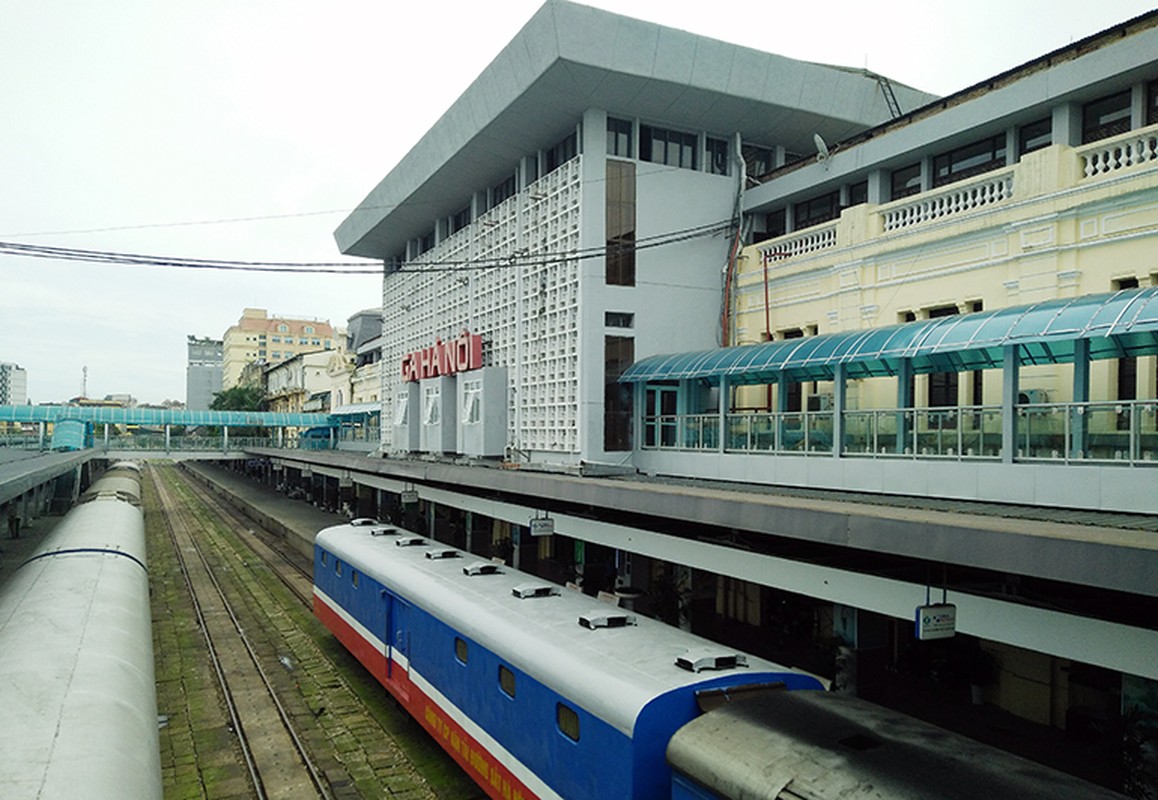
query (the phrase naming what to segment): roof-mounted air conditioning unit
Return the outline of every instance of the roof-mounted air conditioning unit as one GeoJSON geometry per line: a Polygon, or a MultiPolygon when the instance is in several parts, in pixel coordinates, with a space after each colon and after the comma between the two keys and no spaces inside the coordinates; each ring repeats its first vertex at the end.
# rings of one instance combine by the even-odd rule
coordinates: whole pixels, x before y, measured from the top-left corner
{"type": "Polygon", "coordinates": [[[438,560],[445,559],[452,559],[460,557],[459,551],[449,548],[441,548],[428,551],[425,554],[426,558],[438,560]]]}
{"type": "Polygon", "coordinates": [[[399,529],[392,526],[378,526],[376,527],[372,527],[369,532],[371,536],[377,536],[394,535],[399,533],[399,529]]]}
{"type": "Polygon", "coordinates": [[[425,540],[423,537],[415,536],[408,536],[404,537],[401,537],[395,541],[395,545],[402,547],[409,547],[425,545],[425,540]]]}
{"type": "Polygon", "coordinates": [[[675,665],[683,669],[696,673],[706,670],[721,670],[747,666],[747,659],[745,655],[714,650],[710,648],[703,648],[694,650],[689,650],[675,660],[675,665]]]}
{"type": "Polygon", "coordinates": [[[499,574],[500,570],[499,565],[492,562],[477,562],[463,567],[463,571],[464,575],[471,576],[488,575],[499,574]]]}
{"type": "Polygon", "coordinates": [[[582,626],[589,629],[624,627],[637,624],[637,616],[611,611],[605,611],[601,609],[581,615],[578,619],[578,623],[582,626]]]}
{"type": "Polygon", "coordinates": [[[556,596],[560,594],[558,587],[547,584],[532,584],[528,583],[517,586],[512,589],[512,594],[516,597],[522,599],[526,599],[556,596]]]}

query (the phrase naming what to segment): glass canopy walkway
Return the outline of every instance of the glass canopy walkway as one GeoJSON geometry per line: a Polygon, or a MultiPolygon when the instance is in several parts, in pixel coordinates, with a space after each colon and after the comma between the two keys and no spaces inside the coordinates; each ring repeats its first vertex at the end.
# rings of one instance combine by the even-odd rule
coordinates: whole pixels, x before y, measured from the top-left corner
{"type": "Polygon", "coordinates": [[[1091,402],[1090,362],[1158,355],[1158,288],[1150,287],[939,318],[876,328],[646,358],[629,367],[619,380],[641,386],[642,449],[735,453],[798,453],[818,455],[1002,460],[1101,461],[1158,464],[1158,404],[1151,386],[1150,397],[1091,402]],[[1002,403],[919,407],[913,402],[913,375],[969,372],[979,370],[1001,370],[1002,403]],[[1072,390],[1068,402],[1038,402],[1038,391],[1020,391],[1022,367],[1072,363],[1072,390]],[[849,381],[894,378],[896,385],[896,406],[872,409],[850,408],[847,402],[849,381]],[[827,408],[788,410],[791,385],[811,381],[832,381],[833,391],[827,408]],[[736,387],[768,385],[767,409],[745,410],[733,406],[736,387]],[[774,404],[770,387],[778,387],[774,404]]]}
{"type": "Polygon", "coordinates": [[[136,408],[49,405],[0,406],[0,423],[10,423],[21,428],[19,433],[0,434],[0,445],[30,449],[77,449],[86,447],[115,452],[239,453],[252,447],[269,447],[307,449],[329,449],[346,444],[355,449],[371,449],[377,446],[381,410],[379,404],[360,404],[341,407],[330,413],[292,413],[136,408]],[[68,444],[62,448],[54,432],[65,426],[81,426],[84,430],[68,439],[68,444]]]}

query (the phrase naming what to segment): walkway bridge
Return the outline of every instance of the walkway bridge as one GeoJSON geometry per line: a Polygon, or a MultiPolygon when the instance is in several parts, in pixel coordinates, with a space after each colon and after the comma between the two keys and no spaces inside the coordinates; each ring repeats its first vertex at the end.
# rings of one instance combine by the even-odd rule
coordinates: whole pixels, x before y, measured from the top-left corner
{"type": "Polygon", "coordinates": [[[34,450],[91,450],[102,458],[127,459],[160,454],[179,460],[245,458],[245,451],[253,448],[374,450],[378,445],[379,404],[344,405],[330,413],[289,413],[48,405],[0,406],[0,423],[15,423],[23,429],[18,433],[0,434],[0,446],[34,450]],[[53,435],[59,422],[82,422],[85,428],[83,435],[64,443],[53,435]]]}

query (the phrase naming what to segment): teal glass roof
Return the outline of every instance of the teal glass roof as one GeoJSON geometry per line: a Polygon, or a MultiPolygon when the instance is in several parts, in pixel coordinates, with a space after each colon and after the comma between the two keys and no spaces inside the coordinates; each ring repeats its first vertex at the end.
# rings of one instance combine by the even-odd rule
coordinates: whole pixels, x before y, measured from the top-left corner
{"type": "Polygon", "coordinates": [[[635,382],[694,379],[717,383],[725,376],[732,385],[770,383],[782,375],[791,381],[832,380],[837,364],[844,364],[849,379],[897,375],[902,361],[910,361],[914,374],[998,368],[1002,365],[1006,346],[1018,345],[1021,363],[1029,365],[1073,362],[1076,339],[1088,340],[1091,360],[1157,354],[1158,350],[1158,287],[1068,298],[1058,298],[1035,304],[912,322],[885,327],[644,358],[626,370],[619,382],[635,382]]]}

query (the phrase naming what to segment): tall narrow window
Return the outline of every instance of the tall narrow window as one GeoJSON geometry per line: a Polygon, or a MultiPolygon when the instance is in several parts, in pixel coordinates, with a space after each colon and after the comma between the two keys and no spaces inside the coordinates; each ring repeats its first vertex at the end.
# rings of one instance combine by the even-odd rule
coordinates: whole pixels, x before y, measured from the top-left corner
{"type": "Polygon", "coordinates": [[[891,199],[896,200],[919,193],[921,189],[921,165],[918,163],[893,171],[891,177],[891,199]]]}
{"type": "Polygon", "coordinates": [[[511,175],[493,187],[491,191],[491,207],[494,208],[515,194],[516,188],[515,176],[511,175]]]}
{"type": "Polygon", "coordinates": [[[408,424],[409,400],[409,395],[406,391],[396,394],[394,413],[394,426],[404,426],[408,424]]]}
{"type": "Polygon", "coordinates": [[[633,337],[605,336],[605,391],[604,450],[609,451],[628,451],[632,449],[631,425],[633,413],[633,396],[631,384],[618,383],[618,378],[634,361],[634,341],[633,337]]]}
{"type": "Polygon", "coordinates": [[[607,121],[607,154],[627,158],[633,158],[632,135],[632,123],[628,120],[617,119],[609,117],[607,121]]]}
{"type": "Polygon", "coordinates": [[[481,408],[482,380],[475,379],[464,381],[463,395],[465,410],[462,418],[464,424],[477,424],[481,422],[481,408]]]}
{"type": "Polygon", "coordinates": [[[849,185],[849,206],[854,206],[866,203],[868,202],[868,181],[866,180],[849,185]]]}
{"type": "Polygon", "coordinates": [[[781,208],[768,213],[765,220],[767,234],[769,239],[785,235],[787,232],[786,209],[781,208]]]}
{"type": "Polygon", "coordinates": [[[1082,143],[1087,143],[1114,136],[1129,131],[1131,124],[1131,91],[1128,89],[1122,92],[1093,101],[1083,106],[1083,120],[1082,143]]]}
{"type": "MultiPolygon", "coordinates": [[[[1122,401],[1132,401],[1137,399],[1137,384],[1138,368],[1137,357],[1129,356],[1117,359],[1116,399],[1122,401]]],[[[1113,288],[1118,291],[1138,288],[1139,282],[1137,278],[1124,278],[1113,281],[1113,288]]],[[[1118,414],[1116,426],[1118,430],[1130,430],[1130,412],[1125,409],[1118,414]]]]}
{"type": "MultiPolygon", "coordinates": [[[[929,373],[928,380],[928,391],[927,406],[932,407],[954,407],[958,405],[959,372],[954,371],[929,373]]],[[[956,315],[961,312],[955,304],[929,309],[928,315],[930,319],[956,315]]],[[[956,416],[945,415],[939,418],[930,418],[929,425],[941,428],[956,428],[956,416]]]]}
{"type": "Polygon", "coordinates": [[[707,169],[710,173],[720,175],[727,175],[728,171],[728,153],[729,149],[727,140],[708,137],[706,141],[707,161],[707,169]]]}
{"type": "Polygon", "coordinates": [[[453,215],[451,219],[450,231],[452,234],[457,232],[468,226],[471,222],[471,206],[469,204],[453,215]]]}
{"type": "Polygon", "coordinates": [[[635,163],[609,159],[606,165],[607,174],[605,223],[606,227],[606,281],[608,285],[635,286],[635,248],[636,196],[635,163]]]}
{"type": "Polygon", "coordinates": [[[546,168],[544,174],[548,174],[578,155],[578,140],[576,132],[566,137],[549,150],[546,155],[546,168]]]}
{"type": "Polygon", "coordinates": [[[423,401],[423,424],[428,425],[435,425],[439,423],[441,418],[440,387],[436,384],[425,387],[423,401]]]}

